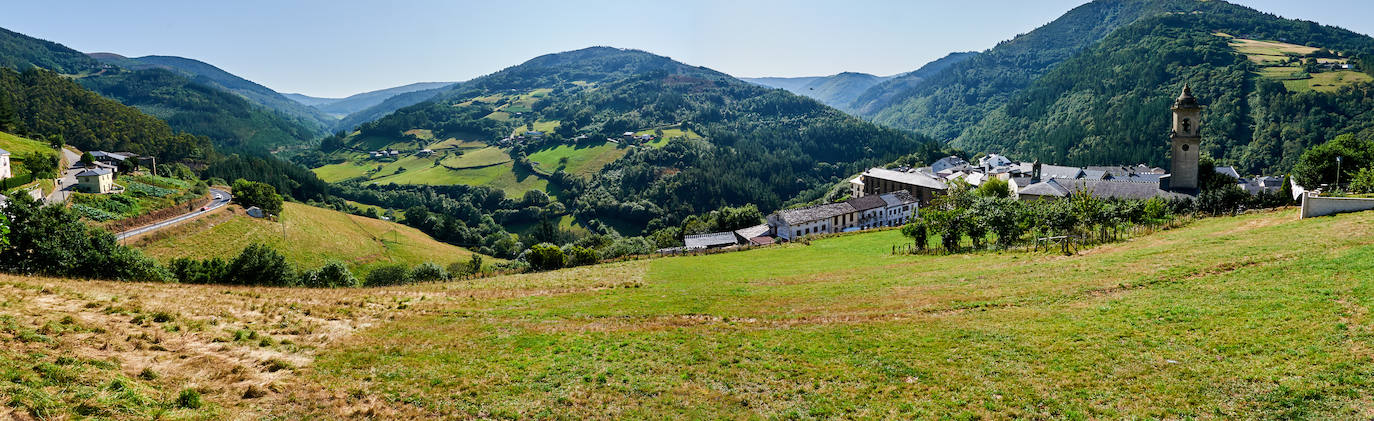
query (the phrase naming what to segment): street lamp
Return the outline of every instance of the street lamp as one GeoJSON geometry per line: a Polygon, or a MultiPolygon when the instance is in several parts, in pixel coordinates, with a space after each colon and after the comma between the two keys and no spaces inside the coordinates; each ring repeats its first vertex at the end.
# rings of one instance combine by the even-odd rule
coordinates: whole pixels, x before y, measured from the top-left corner
{"type": "Polygon", "coordinates": [[[1336,159],[1337,165],[1338,163],[1338,168],[1336,176],[1336,187],[1339,188],[1339,181],[1341,173],[1341,169],[1342,157],[1337,155],[1336,159]]]}

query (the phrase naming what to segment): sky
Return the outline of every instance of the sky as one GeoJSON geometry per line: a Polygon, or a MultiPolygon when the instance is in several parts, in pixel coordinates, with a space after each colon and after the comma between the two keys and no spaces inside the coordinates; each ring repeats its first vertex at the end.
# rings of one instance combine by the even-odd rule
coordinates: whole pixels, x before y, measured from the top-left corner
{"type": "MultiPolygon", "coordinates": [[[[909,71],[954,51],[981,51],[1048,22],[1088,0],[890,0],[710,0],[658,1],[650,0],[548,1],[332,0],[108,1],[69,0],[10,2],[0,16],[0,27],[62,44],[83,52],[112,52],[127,56],[172,55],[198,59],[281,92],[333,98],[417,82],[466,80],[512,66],[539,55],[599,45],[640,49],[740,77],[825,75],[848,71],[888,75],[909,71]]],[[[1374,3],[1367,0],[1237,0],[1241,4],[1285,17],[1309,20],[1374,35],[1374,3]]]]}

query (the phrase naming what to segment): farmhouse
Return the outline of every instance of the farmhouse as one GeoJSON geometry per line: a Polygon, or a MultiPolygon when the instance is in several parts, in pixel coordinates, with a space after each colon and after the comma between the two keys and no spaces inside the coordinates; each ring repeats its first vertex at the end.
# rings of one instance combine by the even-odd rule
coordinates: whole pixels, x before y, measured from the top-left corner
{"type": "Polygon", "coordinates": [[[781,211],[768,216],[768,224],[777,237],[786,240],[793,240],[809,235],[837,233],[903,225],[915,217],[919,203],[917,199],[905,190],[891,193],[856,198],[843,202],[820,205],[781,211]]]}
{"type": "Polygon", "coordinates": [[[113,171],[105,168],[96,168],[92,169],[87,169],[76,174],[78,182],[77,186],[80,191],[88,193],[103,194],[110,193],[113,188],[113,171]]]}
{"type": "Polygon", "coordinates": [[[4,179],[13,177],[10,158],[11,158],[11,153],[3,149],[0,149],[0,179],[4,179]]]}

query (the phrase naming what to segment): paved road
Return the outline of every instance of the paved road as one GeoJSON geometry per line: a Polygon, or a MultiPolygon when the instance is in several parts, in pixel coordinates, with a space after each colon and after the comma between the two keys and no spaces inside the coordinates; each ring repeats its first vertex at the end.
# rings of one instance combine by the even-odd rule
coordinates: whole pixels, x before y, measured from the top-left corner
{"type": "Polygon", "coordinates": [[[53,192],[45,199],[45,204],[65,203],[76,186],[77,182],[75,175],[85,168],[80,164],[80,155],[66,148],[62,148],[61,151],[65,158],[67,165],[62,171],[61,175],[57,180],[57,184],[53,192]]]}
{"type": "Polygon", "coordinates": [[[199,210],[146,226],[133,229],[116,234],[118,240],[122,240],[131,237],[157,231],[196,217],[221,207],[229,203],[231,199],[230,193],[217,189],[210,189],[211,194],[220,198],[214,199],[202,208],[205,210],[199,210]]]}

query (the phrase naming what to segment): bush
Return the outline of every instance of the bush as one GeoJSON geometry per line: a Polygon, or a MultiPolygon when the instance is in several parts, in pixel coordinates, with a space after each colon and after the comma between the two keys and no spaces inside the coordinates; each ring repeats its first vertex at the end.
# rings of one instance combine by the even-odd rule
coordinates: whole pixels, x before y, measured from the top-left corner
{"type": "Polygon", "coordinates": [[[431,262],[427,262],[416,266],[410,273],[410,282],[426,282],[441,281],[450,279],[450,275],[443,267],[431,262]]]}
{"type": "Polygon", "coordinates": [[[564,250],[566,265],[570,267],[575,266],[580,266],[594,264],[599,261],[599,256],[596,250],[589,248],[574,245],[569,247],[564,250]]]}
{"type": "Polygon", "coordinates": [[[400,285],[410,282],[410,272],[409,268],[402,264],[391,264],[379,266],[375,268],[367,275],[365,285],[369,287],[400,285]]]}
{"type": "Polygon", "coordinates": [[[307,272],[302,275],[301,284],[307,287],[321,288],[354,287],[358,286],[358,281],[345,264],[336,261],[332,261],[317,270],[307,272]]]}
{"type": "Polygon", "coordinates": [[[44,206],[25,195],[15,195],[4,211],[9,220],[8,248],[0,248],[0,272],[129,281],[152,281],[163,282],[172,280],[171,273],[138,251],[120,245],[112,233],[86,226],[71,209],[59,206],[44,206]]]}
{"type": "Polygon", "coordinates": [[[557,246],[550,243],[540,243],[530,248],[526,255],[526,260],[534,270],[551,270],[561,268],[565,265],[565,253],[557,246]]]}
{"type": "Polygon", "coordinates": [[[245,285],[292,286],[296,284],[298,280],[291,265],[286,262],[285,257],[272,248],[259,243],[254,243],[245,248],[237,258],[229,265],[227,281],[232,284],[245,285]]]}

